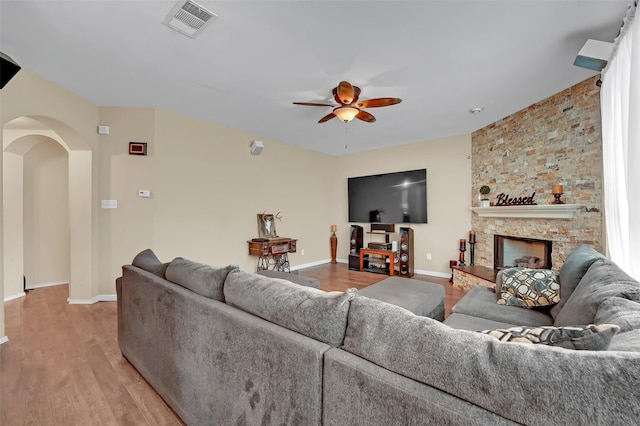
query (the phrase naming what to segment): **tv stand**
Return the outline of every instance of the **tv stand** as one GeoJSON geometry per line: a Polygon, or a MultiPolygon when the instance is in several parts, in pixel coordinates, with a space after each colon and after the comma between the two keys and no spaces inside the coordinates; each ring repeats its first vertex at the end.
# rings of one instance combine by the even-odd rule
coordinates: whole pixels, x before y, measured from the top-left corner
{"type": "Polygon", "coordinates": [[[367,271],[367,272],[384,273],[390,276],[394,276],[395,254],[393,251],[370,249],[361,248],[359,255],[359,268],[360,272],[367,271]],[[388,257],[388,262],[384,262],[389,266],[385,268],[373,268],[369,267],[369,263],[367,259],[367,268],[364,267],[365,261],[365,255],[378,255],[384,258],[388,257]]]}

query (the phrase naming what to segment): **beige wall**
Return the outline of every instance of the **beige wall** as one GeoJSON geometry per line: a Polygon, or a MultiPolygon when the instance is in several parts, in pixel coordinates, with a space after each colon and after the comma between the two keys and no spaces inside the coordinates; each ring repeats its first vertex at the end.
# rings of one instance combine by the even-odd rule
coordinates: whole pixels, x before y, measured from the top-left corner
{"type": "MultiPolygon", "coordinates": [[[[97,147],[98,108],[85,100],[40,77],[26,69],[22,69],[2,91],[0,115],[3,131],[3,148],[15,140],[7,136],[8,129],[14,129],[26,117],[31,117],[40,127],[33,130],[37,135],[45,129],[54,133],[56,138],[69,152],[69,164],[71,243],[71,274],[70,301],[89,302],[97,292],[98,261],[97,212],[98,199],[97,194],[99,171],[97,165],[98,156],[93,154],[97,147]]],[[[3,240],[7,248],[3,254],[3,262],[15,255],[17,250],[21,250],[22,244],[6,244],[8,237],[3,228],[3,240]]],[[[11,276],[11,281],[22,280],[22,271],[11,276]]],[[[3,276],[15,271],[5,270],[3,265],[3,276]]],[[[1,296],[5,298],[6,292],[3,284],[1,296]]]]}
{"type": "MultiPolygon", "coordinates": [[[[348,248],[349,230],[347,204],[347,178],[358,176],[423,168],[427,168],[427,190],[428,224],[411,224],[414,231],[415,255],[414,266],[418,272],[440,275],[450,275],[449,260],[456,260],[458,255],[458,242],[459,238],[467,238],[471,219],[469,187],[471,183],[471,139],[469,135],[455,137],[404,145],[396,147],[342,156],[336,159],[339,166],[340,179],[335,184],[337,198],[336,202],[337,210],[340,214],[338,238],[339,242],[338,253],[341,258],[348,259],[348,248]],[[432,254],[432,260],[427,260],[427,253],[432,254]]],[[[379,241],[376,236],[371,236],[365,233],[364,245],[371,241],[379,241]]],[[[366,233],[369,228],[369,224],[362,224],[366,233]]]]}
{"type": "Polygon", "coordinates": [[[23,294],[23,274],[24,246],[22,237],[24,225],[23,220],[24,216],[23,211],[23,155],[6,151],[3,158],[5,178],[3,182],[3,200],[4,212],[3,219],[4,237],[3,244],[6,255],[4,259],[4,274],[3,278],[4,288],[4,296],[8,299],[14,298],[23,294]]]}
{"type": "Polygon", "coordinates": [[[68,173],[68,155],[65,149],[56,141],[46,138],[43,142],[28,151],[24,157],[24,270],[28,288],[34,286],[69,282],[70,271],[69,222],[68,173]]]}
{"type": "Polygon", "coordinates": [[[275,224],[279,235],[299,239],[297,253],[289,255],[292,266],[327,260],[330,256],[328,246],[329,229],[334,220],[330,211],[330,194],[326,182],[331,173],[329,166],[330,157],[159,109],[147,108],[100,108],[100,122],[110,125],[110,135],[101,137],[100,152],[100,199],[117,199],[118,209],[103,209],[100,213],[101,253],[100,294],[113,293],[113,282],[120,273],[122,264],[129,263],[135,254],[146,248],[152,248],[164,262],[180,256],[215,265],[236,264],[247,270],[254,270],[257,259],[248,255],[247,240],[258,236],[256,214],[266,211],[272,213],[281,212],[283,219],[275,224]],[[128,141],[148,142],[148,156],[127,155],[128,141]],[[265,147],[260,156],[250,156],[249,145],[255,139],[263,140],[265,147]],[[151,190],[151,198],[139,198],[137,192],[142,189],[151,190]]]}

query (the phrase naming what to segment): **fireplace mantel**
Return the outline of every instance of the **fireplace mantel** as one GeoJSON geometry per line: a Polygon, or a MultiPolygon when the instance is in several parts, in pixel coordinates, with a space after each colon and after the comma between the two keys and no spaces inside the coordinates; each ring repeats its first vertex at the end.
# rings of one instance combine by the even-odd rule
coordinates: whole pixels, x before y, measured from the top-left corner
{"type": "Polygon", "coordinates": [[[576,204],[553,204],[549,205],[527,205],[505,206],[479,207],[473,207],[472,211],[478,214],[479,217],[512,218],[534,218],[557,219],[571,219],[575,213],[580,211],[582,205],[576,204]]]}

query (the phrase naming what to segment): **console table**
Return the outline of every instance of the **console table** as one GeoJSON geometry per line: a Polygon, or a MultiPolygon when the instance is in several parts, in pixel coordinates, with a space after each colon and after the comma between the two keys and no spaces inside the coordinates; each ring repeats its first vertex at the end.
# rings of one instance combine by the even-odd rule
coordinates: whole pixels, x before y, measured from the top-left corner
{"type": "Polygon", "coordinates": [[[274,238],[257,238],[247,241],[249,248],[249,255],[258,256],[257,267],[257,271],[259,271],[271,269],[275,271],[290,272],[290,266],[288,258],[288,252],[295,253],[297,240],[283,237],[278,237],[274,238]]]}
{"type": "Polygon", "coordinates": [[[389,258],[389,275],[394,277],[395,261],[395,254],[393,251],[381,250],[365,248],[360,248],[360,256],[359,269],[361,273],[363,270],[364,258],[365,254],[372,254],[376,255],[385,256],[389,258]]]}

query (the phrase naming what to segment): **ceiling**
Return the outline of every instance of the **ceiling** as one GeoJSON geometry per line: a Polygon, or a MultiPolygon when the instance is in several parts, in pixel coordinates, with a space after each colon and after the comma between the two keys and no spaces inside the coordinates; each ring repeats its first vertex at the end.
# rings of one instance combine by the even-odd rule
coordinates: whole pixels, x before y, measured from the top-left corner
{"type": "Polygon", "coordinates": [[[271,139],[332,155],[338,155],[456,135],[468,134],[596,74],[571,64],[587,39],[614,41],[629,1],[606,0],[602,1],[450,1],[242,1],[197,1],[219,17],[193,40],[162,23],[177,1],[44,1],[0,1],[0,50],[21,65],[99,106],[158,107],[250,133],[257,138],[271,139]],[[291,102],[332,102],[332,89],[343,79],[363,89],[360,98],[399,97],[404,101],[394,106],[367,109],[378,119],[374,124],[356,120],[345,124],[336,119],[318,125],[317,121],[332,109],[295,105],[291,102]],[[469,113],[475,107],[484,108],[480,114],[469,113]]]}

